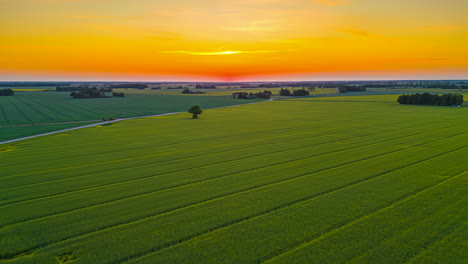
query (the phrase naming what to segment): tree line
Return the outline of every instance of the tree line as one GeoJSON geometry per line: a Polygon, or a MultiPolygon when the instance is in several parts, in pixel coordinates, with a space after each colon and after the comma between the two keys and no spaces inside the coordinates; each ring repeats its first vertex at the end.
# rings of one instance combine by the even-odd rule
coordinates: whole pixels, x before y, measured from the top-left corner
{"type": "Polygon", "coordinates": [[[399,96],[397,100],[400,104],[423,105],[451,106],[456,105],[460,105],[464,102],[463,95],[459,94],[445,94],[441,95],[426,93],[418,94],[410,94],[412,95],[407,94],[399,96]]]}
{"type": "MultiPolygon", "coordinates": [[[[109,96],[106,96],[105,92],[109,91],[106,89],[99,89],[95,87],[91,88],[87,88],[82,88],[78,91],[74,91],[70,93],[70,96],[74,98],[106,98],[109,96]]],[[[117,97],[124,97],[125,95],[124,93],[114,92],[112,92],[112,96],[117,97]]]]}
{"type": "Polygon", "coordinates": [[[345,86],[341,86],[337,87],[337,91],[340,93],[353,92],[361,92],[366,91],[366,87],[362,86],[355,86],[343,85],[345,86]]]}
{"type": "Polygon", "coordinates": [[[232,94],[233,98],[236,99],[270,99],[272,92],[270,91],[264,90],[266,91],[255,93],[249,92],[251,93],[243,92],[236,92],[232,94]]]}
{"type": "Polygon", "coordinates": [[[298,89],[291,91],[285,88],[281,88],[283,89],[280,89],[279,94],[281,96],[305,96],[309,95],[309,91],[305,90],[304,88],[302,89],[298,89]]]}
{"type": "Polygon", "coordinates": [[[207,92],[201,91],[191,91],[190,89],[186,88],[182,91],[182,94],[204,94],[207,92]]]}
{"type": "Polygon", "coordinates": [[[1,89],[0,92],[0,96],[13,96],[15,92],[11,89],[1,89]]]}

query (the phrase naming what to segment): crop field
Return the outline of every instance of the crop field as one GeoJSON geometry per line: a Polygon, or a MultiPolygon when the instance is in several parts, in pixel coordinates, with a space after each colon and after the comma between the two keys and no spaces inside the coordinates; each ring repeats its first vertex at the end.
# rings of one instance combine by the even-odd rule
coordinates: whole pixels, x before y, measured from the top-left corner
{"type": "Polygon", "coordinates": [[[0,262],[16,264],[33,263],[170,263],[286,263],[466,263],[466,251],[468,160],[468,108],[403,105],[396,104],[396,95],[290,99],[208,110],[196,121],[187,113],[123,121],[106,126],[81,129],[0,146],[0,262]]]}
{"type": "Polygon", "coordinates": [[[417,93],[415,92],[422,93],[426,92],[431,93],[435,93],[444,94],[449,93],[468,94],[468,89],[464,89],[460,90],[456,89],[446,89],[426,88],[393,88],[391,89],[385,89],[383,90],[389,91],[393,91],[401,93],[417,93]]]}
{"type": "Polygon", "coordinates": [[[253,102],[259,100],[237,100],[222,96],[215,96],[211,97],[201,96],[192,96],[186,97],[170,95],[151,96],[149,95],[128,95],[122,98],[118,97],[109,98],[87,99],[71,99],[68,92],[19,92],[12,96],[4,96],[0,97],[0,141],[36,134],[46,131],[51,131],[56,130],[57,126],[61,126],[70,127],[83,125],[81,122],[73,125],[67,124],[58,124],[56,123],[75,121],[92,121],[96,122],[104,119],[130,117],[160,114],[170,112],[176,112],[187,111],[189,107],[195,104],[199,104],[202,108],[208,108],[253,102]],[[28,128],[21,128],[17,125],[29,125],[34,125],[28,128]]]}
{"type": "MultiPolygon", "coordinates": [[[[200,91],[205,92],[204,96],[224,96],[231,97],[232,93],[239,92],[257,93],[266,90],[273,92],[273,97],[278,97],[281,88],[250,88],[228,89],[224,88],[212,89],[194,89],[194,86],[184,86],[188,88],[193,91],[200,91]]],[[[158,95],[182,95],[181,93],[184,89],[159,89],[155,90],[149,89],[113,89],[117,92],[122,92],[130,94],[135,94],[158,95]]],[[[310,92],[310,95],[314,95],[331,94],[337,93],[336,88],[316,88],[315,90],[310,92]]],[[[301,87],[283,87],[290,90],[299,89],[304,89],[301,87]]],[[[195,94],[185,94],[182,96],[198,96],[195,94]]]]}

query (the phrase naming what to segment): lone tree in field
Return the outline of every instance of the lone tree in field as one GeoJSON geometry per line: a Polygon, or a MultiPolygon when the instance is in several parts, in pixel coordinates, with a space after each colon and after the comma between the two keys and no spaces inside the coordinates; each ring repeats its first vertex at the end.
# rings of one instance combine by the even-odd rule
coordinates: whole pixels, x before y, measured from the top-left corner
{"type": "Polygon", "coordinates": [[[189,113],[193,114],[193,119],[197,119],[198,117],[198,115],[202,114],[203,110],[197,105],[195,105],[191,107],[188,111],[189,113]]]}

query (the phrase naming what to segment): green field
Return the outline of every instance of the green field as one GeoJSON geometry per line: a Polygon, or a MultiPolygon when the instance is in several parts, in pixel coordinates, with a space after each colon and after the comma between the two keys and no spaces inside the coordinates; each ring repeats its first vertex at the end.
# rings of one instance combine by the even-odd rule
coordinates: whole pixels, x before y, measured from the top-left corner
{"type": "Polygon", "coordinates": [[[103,119],[131,117],[160,114],[171,112],[180,112],[187,111],[189,107],[195,104],[199,104],[203,108],[211,108],[259,101],[261,100],[236,100],[226,96],[187,96],[161,95],[157,96],[128,94],[124,97],[89,99],[71,99],[68,92],[18,92],[13,96],[4,96],[0,97],[0,141],[22,137],[56,130],[60,127],[70,127],[83,125],[82,123],[72,124],[56,124],[58,123],[74,121],[92,121],[96,122],[103,119]],[[28,125],[33,125],[27,128],[17,126],[19,125],[28,125]]]}
{"type": "Polygon", "coordinates": [[[0,258],[6,263],[204,263],[466,263],[468,201],[467,197],[468,137],[467,108],[399,105],[394,95],[302,98],[208,110],[196,121],[188,113],[117,122],[111,125],[76,130],[0,146],[0,258]]]}
{"type": "MultiPolygon", "coordinates": [[[[304,89],[301,87],[294,87],[272,88],[248,88],[228,89],[224,88],[212,89],[196,89],[192,86],[185,86],[193,91],[200,91],[205,92],[204,96],[229,96],[236,92],[249,92],[255,93],[262,92],[266,90],[273,92],[273,97],[279,97],[279,90],[285,88],[291,91],[295,89],[304,89]]],[[[182,95],[181,93],[184,89],[160,89],[156,90],[148,89],[113,89],[114,91],[119,92],[123,92],[128,94],[161,95],[182,95]]],[[[310,95],[334,94],[337,93],[335,88],[316,88],[315,90],[310,92],[310,95]]],[[[182,96],[198,96],[195,94],[186,94],[182,96]]],[[[304,88],[307,90],[307,87],[304,88]]]]}

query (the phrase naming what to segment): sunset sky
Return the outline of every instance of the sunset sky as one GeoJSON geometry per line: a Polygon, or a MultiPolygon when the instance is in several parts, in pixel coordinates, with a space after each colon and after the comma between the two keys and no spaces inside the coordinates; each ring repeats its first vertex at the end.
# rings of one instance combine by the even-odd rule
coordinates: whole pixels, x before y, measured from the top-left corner
{"type": "Polygon", "coordinates": [[[131,0],[0,0],[0,81],[25,80],[129,80],[159,81],[174,80],[191,81],[308,80],[429,79],[468,79],[468,0],[269,0],[131,0]]]}

